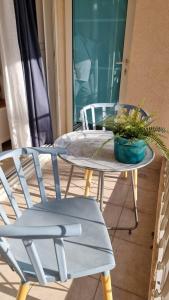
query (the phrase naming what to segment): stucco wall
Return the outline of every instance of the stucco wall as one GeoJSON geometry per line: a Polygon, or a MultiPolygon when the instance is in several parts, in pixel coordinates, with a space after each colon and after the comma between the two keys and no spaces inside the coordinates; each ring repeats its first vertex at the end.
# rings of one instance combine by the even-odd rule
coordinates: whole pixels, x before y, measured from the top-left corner
{"type": "MultiPolygon", "coordinates": [[[[132,42],[130,56],[130,60],[128,72],[128,80],[126,97],[122,101],[136,104],[140,103],[141,99],[145,99],[144,106],[146,111],[154,113],[158,124],[169,128],[169,0],[136,0],[136,6],[132,42]]],[[[167,143],[169,147],[169,137],[167,143]]]]}

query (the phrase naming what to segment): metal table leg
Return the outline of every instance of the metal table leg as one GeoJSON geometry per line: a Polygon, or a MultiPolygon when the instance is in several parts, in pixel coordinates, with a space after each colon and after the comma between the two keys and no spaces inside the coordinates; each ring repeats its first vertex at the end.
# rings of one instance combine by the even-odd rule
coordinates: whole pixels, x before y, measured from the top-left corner
{"type": "Polygon", "coordinates": [[[100,202],[100,180],[101,178],[100,173],[99,171],[98,178],[98,182],[97,195],[97,199],[96,197],[97,202],[100,202]]]}
{"type": "Polygon", "coordinates": [[[74,167],[72,164],[71,167],[68,181],[65,193],[65,198],[66,198],[68,193],[71,181],[72,175],[73,175],[74,167]]]}
{"type": "Polygon", "coordinates": [[[137,228],[138,224],[138,212],[137,208],[138,192],[138,188],[137,190],[138,182],[138,170],[136,169],[132,171],[132,181],[133,195],[134,211],[135,220],[135,224],[131,229],[130,227],[129,232],[131,235],[131,231],[137,228]]]}
{"type": "Polygon", "coordinates": [[[104,187],[104,172],[100,172],[100,198],[99,196],[100,200],[99,198],[100,204],[100,209],[102,213],[103,210],[103,201],[104,187]]]}
{"type": "MultiPolygon", "coordinates": [[[[133,195],[134,213],[135,224],[131,227],[107,227],[107,229],[112,230],[116,229],[117,230],[128,230],[130,235],[132,232],[132,230],[136,229],[138,225],[138,218],[137,203],[138,193],[137,189],[138,179],[138,173],[137,169],[136,169],[132,171],[132,183],[133,195]]],[[[103,172],[99,172],[103,174],[101,174],[101,178],[99,182],[100,188],[99,186],[100,192],[100,198],[99,196],[100,204],[100,208],[102,212],[103,210],[103,200],[104,182],[104,174],[103,172]]]]}
{"type": "Polygon", "coordinates": [[[103,202],[104,186],[104,172],[99,171],[98,178],[98,185],[97,196],[97,200],[100,204],[100,209],[102,213],[103,210],[103,202]]]}

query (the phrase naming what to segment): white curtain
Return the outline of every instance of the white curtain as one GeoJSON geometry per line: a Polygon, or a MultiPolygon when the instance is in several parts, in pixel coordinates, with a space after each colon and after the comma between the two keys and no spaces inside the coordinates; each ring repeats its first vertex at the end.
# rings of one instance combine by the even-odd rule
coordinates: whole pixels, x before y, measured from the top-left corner
{"type": "Polygon", "coordinates": [[[46,69],[48,91],[50,103],[54,138],[55,138],[68,131],[72,131],[72,118],[73,114],[72,109],[72,48],[72,27],[71,29],[72,18],[71,14],[72,4],[72,0],[36,0],[36,4],[38,31],[39,41],[42,55],[46,69]]]}
{"type": "Polygon", "coordinates": [[[21,60],[19,47],[18,42],[16,25],[14,7],[13,0],[0,0],[0,52],[2,63],[3,74],[5,95],[6,105],[9,123],[11,139],[13,148],[29,146],[32,146],[29,124],[27,102],[25,86],[24,81],[24,77],[21,60]]]}
{"type": "Polygon", "coordinates": [[[40,48],[45,68],[46,73],[48,93],[50,105],[52,122],[52,125],[54,140],[60,133],[58,129],[59,118],[57,115],[57,100],[56,85],[55,87],[56,82],[55,69],[54,46],[54,31],[55,33],[54,24],[54,17],[53,13],[54,7],[54,1],[52,0],[36,0],[37,26],[38,24],[38,35],[40,48]]]}

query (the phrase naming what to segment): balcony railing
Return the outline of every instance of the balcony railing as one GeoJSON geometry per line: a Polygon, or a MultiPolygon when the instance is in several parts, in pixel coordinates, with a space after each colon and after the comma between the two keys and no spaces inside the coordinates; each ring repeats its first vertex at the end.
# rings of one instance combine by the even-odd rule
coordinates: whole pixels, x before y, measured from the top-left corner
{"type": "Polygon", "coordinates": [[[163,161],[161,172],[158,199],[156,218],[156,225],[154,238],[154,242],[152,263],[151,278],[149,294],[149,300],[165,300],[169,299],[169,162],[163,161]]]}

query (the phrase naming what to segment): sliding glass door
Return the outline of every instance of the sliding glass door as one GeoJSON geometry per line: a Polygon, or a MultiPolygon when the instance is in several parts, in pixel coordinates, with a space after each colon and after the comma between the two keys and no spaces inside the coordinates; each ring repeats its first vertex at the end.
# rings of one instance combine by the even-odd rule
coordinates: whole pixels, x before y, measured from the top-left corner
{"type": "Polygon", "coordinates": [[[106,102],[117,102],[119,99],[119,94],[121,74],[122,63],[125,31],[128,0],[73,0],[73,85],[74,89],[73,96],[74,125],[80,122],[80,109],[84,106],[91,103],[106,102]]]}

